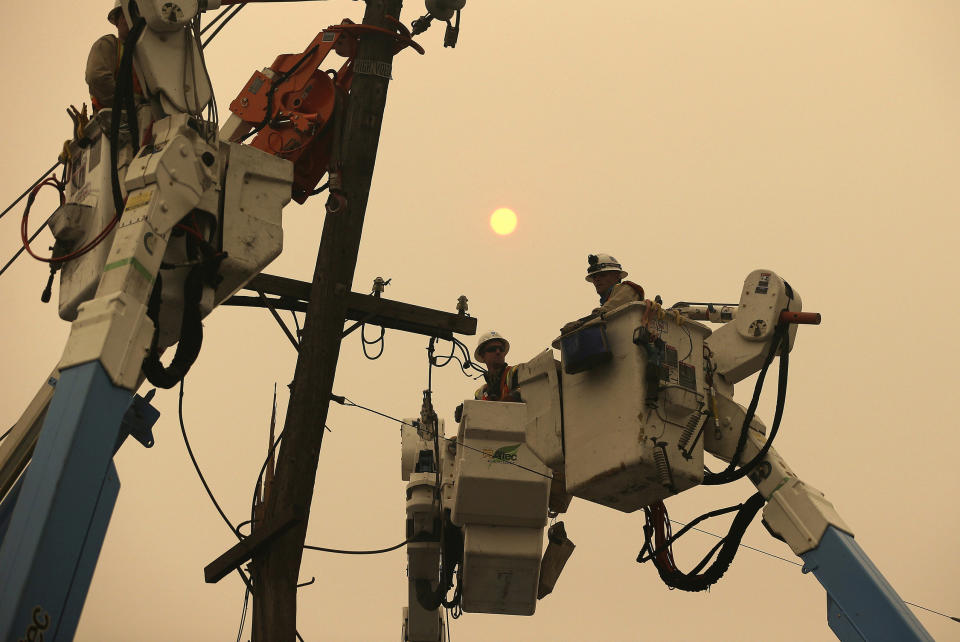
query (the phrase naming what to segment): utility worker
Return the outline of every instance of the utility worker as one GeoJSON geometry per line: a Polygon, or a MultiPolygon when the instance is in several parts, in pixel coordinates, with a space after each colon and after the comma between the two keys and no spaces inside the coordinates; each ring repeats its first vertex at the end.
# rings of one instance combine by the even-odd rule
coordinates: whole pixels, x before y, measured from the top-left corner
{"type": "Polygon", "coordinates": [[[585,280],[593,284],[600,299],[601,306],[593,310],[594,315],[606,313],[627,303],[644,300],[644,291],[641,286],[630,281],[622,281],[628,274],[614,257],[608,254],[599,253],[589,255],[587,273],[585,280]]]}
{"type": "Polygon", "coordinates": [[[520,402],[520,395],[517,389],[518,384],[516,367],[507,365],[505,358],[510,349],[510,345],[506,338],[494,330],[481,336],[473,356],[486,365],[487,371],[484,375],[486,383],[476,391],[475,396],[476,400],[520,402]]]}
{"type": "MultiPolygon", "coordinates": [[[[107,34],[98,39],[93,45],[88,56],[85,77],[89,89],[94,112],[113,106],[116,83],[116,75],[122,53],[123,44],[129,32],[129,27],[124,16],[121,6],[121,0],[115,0],[114,6],[107,15],[108,21],[117,27],[117,35],[107,34]]],[[[134,73],[135,92],[141,93],[134,73]]]]}
{"type": "Polygon", "coordinates": [[[600,307],[594,309],[589,316],[569,323],[563,326],[560,333],[565,334],[574,330],[595,317],[600,316],[630,302],[644,300],[644,291],[641,286],[633,282],[623,280],[628,274],[613,255],[602,253],[588,255],[588,266],[585,280],[593,284],[600,299],[600,307]]]}

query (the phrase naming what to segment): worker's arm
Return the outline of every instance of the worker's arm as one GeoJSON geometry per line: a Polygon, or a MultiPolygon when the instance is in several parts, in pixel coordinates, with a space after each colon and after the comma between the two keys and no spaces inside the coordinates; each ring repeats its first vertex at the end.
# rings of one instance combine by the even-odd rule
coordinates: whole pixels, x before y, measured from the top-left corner
{"type": "Polygon", "coordinates": [[[594,315],[601,314],[606,314],[617,308],[628,303],[639,300],[639,297],[633,288],[626,284],[622,283],[618,283],[613,286],[611,293],[607,300],[598,308],[593,311],[594,315]]]}
{"type": "Polygon", "coordinates": [[[565,324],[561,329],[561,335],[567,334],[580,328],[593,321],[600,322],[602,316],[621,306],[631,302],[641,299],[634,289],[624,283],[620,283],[613,286],[610,296],[600,307],[596,308],[587,316],[565,324]]]}
{"type": "Polygon", "coordinates": [[[117,61],[117,40],[115,36],[105,35],[97,40],[92,47],[88,57],[85,75],[86,82],[89,88],[90,95],[98,101],[102,107],[112,107],[115,90],[115,72],[117,61]]]}

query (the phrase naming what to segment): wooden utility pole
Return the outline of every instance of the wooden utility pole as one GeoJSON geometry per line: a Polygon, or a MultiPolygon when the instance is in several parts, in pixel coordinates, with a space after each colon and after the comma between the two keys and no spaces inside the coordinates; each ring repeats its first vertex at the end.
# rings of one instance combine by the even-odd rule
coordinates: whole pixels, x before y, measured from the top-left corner
{"type": "MultiPolygon", "coordinates": [[[[296,634],[296,589],[328,407],[338,359],[348,300],[351,290],[380,134],[395,45],[393,38],[377,35],[361,35],[344,126],[344,141],[341,153],[345,209],[326,215],[281,445],[278,455],[276,475],[265,509],[265,524],[259,526],[269,529],[272,520],[284,520],[289,514],[299,521],[279,534],[253,560],[253,641],[258,642],[293,642],[296,634]]],[[[363,23],[394,31],[385,16],[400,17],[401,0],[367,0],[363,23]]]]}

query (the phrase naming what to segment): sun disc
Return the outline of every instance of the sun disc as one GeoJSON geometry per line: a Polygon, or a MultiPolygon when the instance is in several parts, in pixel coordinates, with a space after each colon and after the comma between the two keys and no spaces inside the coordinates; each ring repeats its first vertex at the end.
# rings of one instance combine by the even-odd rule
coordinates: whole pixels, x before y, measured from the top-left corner
{"type": "Polygon", "coordinates": [[[499,208],[490,216],[490,226],[498,235],[507,235],[513,232],[517,225],[517,216],[510,208],[499,208]]]}

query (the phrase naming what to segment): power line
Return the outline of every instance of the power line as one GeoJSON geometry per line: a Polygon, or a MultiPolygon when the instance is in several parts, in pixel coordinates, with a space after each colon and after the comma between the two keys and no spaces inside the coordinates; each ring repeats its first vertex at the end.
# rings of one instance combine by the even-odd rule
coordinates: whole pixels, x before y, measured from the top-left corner
{"type": "MultiPolygon", "coordinates": [[[[178,410],[181,429],[188,453],[198,475],[209,497],[220,515],[237,537],[241,540],[245,538],[226,516],[209,487],[194,456],[187,437],[183,420],[183,401],[184,383],[181,379],[178,410]]],[[[387,553],[401,548],[410,542],[406,540],[391,547],[369,550],[355,550],[337,549],[304,544],[304,549],[340,554],[355,555],[369,555],[387,553]]],[[[427,427],[414,425],[376,410],[356,403],[348,398],[332,395],[330,399],[348,407],[355,407],[414,428],[423,428],[433,434],[427,427]]],[[[800,563],[743,543],[737,545],[796,566],[803,566],[800,563]]],[[[930,608],[904,600],[905,604],[960,622],[960,618],[948,615],[930,608]]],[[[709,531],[695,527],[689,529],[720,539],[724,537],[709,531]]],[[[516,463],[507,461],[508,463],[545,477],[551,478],[539,472],[516,463]]],[[[452,439],[448,439],[468,449],[485,454],[482,450],[467,445],[452,439]]],[[[247,586],[247,591],[251,592],[251,585],[242,570],[237,569],[247,586]]],[[[245,595],[244,609],[239,636],[243,626],[243,618],[246,612],[247,598],[245,595]]],[[[688,526],[684,522],[670,518],[670,521],[683,526],[688,526]]],[[[277,439],[277,443],[282,436],[282,432],[277,439]]],[[[9,429],[0,439],[10,432],[9,429]]],[[[297,637],[302,641],[298,632],[297,637]]]]}
{"type": "Polygon", "coordinates": [[[47,170],[29,187],[7,207],[0,213],[0,220],[18,203],[26,196],[52,172],[62,163],[58,158],[56,163],[47,170]]]}
{"type": "MultiPolygon", "coordinates": [[[[758,552],[796,566],[804,566],[797,562],[742,543],[739,546],[758,552]]],[[[960,623],[960,618],[951,616],[918,604],[903,600],[905,604],[939,615],[960,623]]],[[[723,539],[723,537],[712,532],[694,527],[690,529],[712,536],[718,539],[723,539]]],[[[670,521],[685,527],[685,523],[671,518],[670,521]]]]}
{"type": "MultiPolygon", "coordinates": [[[[373,409],[357,404],[347,397],[343,397],[335,395],[331,395],[331,400],[348,407],[355,407],[411,427],[425,430],[432,436],[439,436],[436,432],[423,425],[415,425],[373,409]]],[[[513,461],[503,459],[498,461],[512,465],[548,479],[553,479],[552,475],[547,475],[538,471],[513,461]]],[[[444,440],[455,443],[459,446],[484,455],[489,454],[482,450],[468,445],[453,438],[447,438],[444,436],[440,436],[444,440]]]]}
{"type": "Polygon", "coordinates": [[[236,642],[240,642],[245,623],[248,606],[249,602],[250,590],[251,589],[247,588],[244,595],[243,606],[239,628],[237,635],[236,642]]]}
{"type": "Polygon", "coordinates": [[[247,4],[243,3],[234,8],[228,7],[215,17],[201,33],[201,35],[215,23],[224,15],[228,12],[232,10],[232,11],[214,31],[202,44],[202,48],[206,48],[209,44],[219,33],[247,4]]]}
{"type": "MultiPolygon", "coordinates": [[[[738,546],[750,549],[763,554],[797,566],[802,566],[802,564],[797,562],[765,551],[742,543],[738,546]]],[[[714,537],[719,539],[723,539],[723,537],[708,531],[694,527],[691,527],[691,529],[714,537]]],[[[670,521],[685,527],[685,523],[671,518],[670,521]]]]}
{"type": "MultiPolygon", "coordinates": [[[[16,261],[25,250],[25,246],[22,245],[0,270],[0,276],[16,261]]],[[[53,216],[52,213],[45,222],[41,224],[29,238],[27,243],[32,243],[36,238],[45,228],[53,216]]]]}
{"type": "Polygon", "coordinates": [[[223,510],[211,490],[200,468],[190,445],[185,428],[183,415],[184,379],[181,379],[180,384],[178,410],[178,414],[180,426],[185,445],[190,459],[207,494],[218,513],[223,520],[238,539],[244,539],[237,529],[232,523],[223,510]]]}
{"type": "Polygon", "coordinates": [[[348,550],[328,548],[304,544],[303,548],[306,549],[339,554],[360,555],[366,555],[379,554],[393,551],[401,548],[409,543],[409,539],[387,548],[372,550],[348,550]]]}
{"type": "MultiPolygon", "coordinates": [[[[183,408],[184,380],[181,378],[180,385],[178,411],[178,416],[182,434],[188,453],[196,471],[209,497],[220,515],[237,538],[242,541],[243,537],[238,530],[226,516],[209,487],[194,455],[189,443],[186,432],[183,417],[183,408]]],[[[253,594],[253,584],[240,567],[235,569],[242,579],[246,587],[246,590],[253,594]]],[[[305,642],[298,631],[294,631],[299,642],[305,642]]]]}

